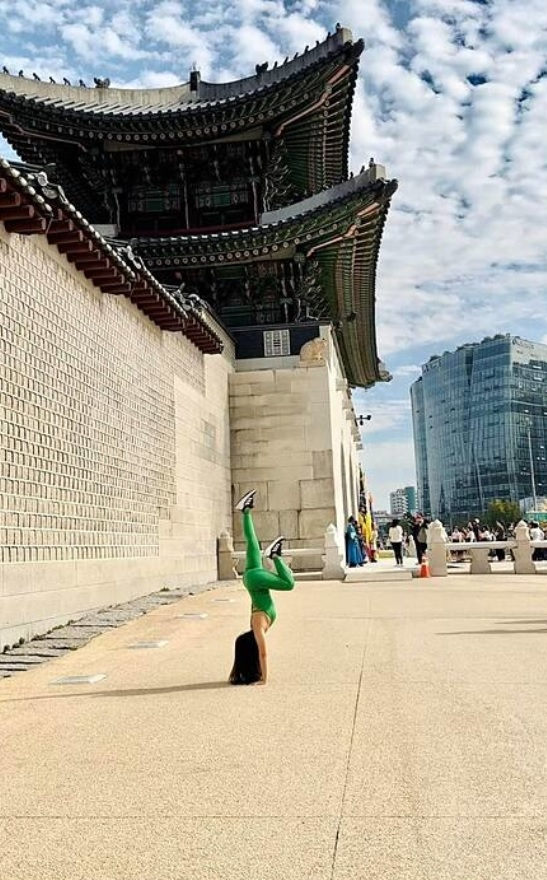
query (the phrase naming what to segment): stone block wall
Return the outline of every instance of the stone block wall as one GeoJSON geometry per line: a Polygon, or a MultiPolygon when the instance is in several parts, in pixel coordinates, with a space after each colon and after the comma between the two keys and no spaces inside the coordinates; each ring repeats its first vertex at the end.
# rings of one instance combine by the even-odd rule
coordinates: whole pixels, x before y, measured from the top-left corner
{"type": "Polygon", "coordinates": [[[230,457],[228,411],[228,377],[233,369],[233,349],[228,342],[225,355],[205,356],[183,335],[163,332],[126,299],[102,294],[43,239],[4,234],[0,231],[0,647],[44,630],[94,608],[115,603],[168,586],[209,582],[216,579],[216,537],[230,522],[230,457]]]}
{"type": "MultiPolygon", "coordinates": [[[[263,359],[262,369],[248,369],[245,362],[238,362],[237,371],[230,378],[230,417],[232,444],[232,478],[235,499],[252,487],[258,489],[254,519],[259,538],[265,545],[278,534],[285,535],[290,546],[299,548],[322,547],[326,529],[333,522],[342,533],[347,515],[356,512],[358,478],[357,433],[351,399],[329,328],[322,328],[323,338],[304,345],[300,358],[278,368],[276,358],[263,359]]],[[[296,569],[321,569],[322,563],[320,556],[292,561],[296,569]]],[[[235,514],[233,531],[236,549],[243,549],[240,515],[235,514]]]]}

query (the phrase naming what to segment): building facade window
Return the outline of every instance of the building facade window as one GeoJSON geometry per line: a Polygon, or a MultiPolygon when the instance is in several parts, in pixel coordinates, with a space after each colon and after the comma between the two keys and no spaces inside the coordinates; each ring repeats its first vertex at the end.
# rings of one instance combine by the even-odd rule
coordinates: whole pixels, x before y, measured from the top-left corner
{"type": "Polygon", "coordinates": [[[281,329],[277,330],[265,331],[263,335],[264,343],[264,357],[277,357],[290,355],[290,333],[289,329],[281,329]]]}

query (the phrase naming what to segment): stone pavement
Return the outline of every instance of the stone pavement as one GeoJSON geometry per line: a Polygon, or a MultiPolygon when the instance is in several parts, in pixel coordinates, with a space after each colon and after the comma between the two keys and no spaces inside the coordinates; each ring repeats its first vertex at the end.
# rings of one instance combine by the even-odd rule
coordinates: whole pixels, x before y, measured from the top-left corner
{"type": "Polygon", "coordinates": [[[122,604],[91,612],[64,626],[58,626],[44,634],[5,649],[0,655],[0,679],[9,677],[84,646],[87,642],[111,628],[115,628],[141,616],[160,606],[171,604],[183,598],[210,589],[211,584],[192,588],[166,589],[143,597],[139,597],[122,604]]]}
{"type": "Polygon", "coordinates": [[[271,680],[267,687],[236,688],[226,685],[235,635],[247,626],[249,602],[239,582],[164,606],[97,637],[81,648],[0,682],[0,879],[7,880],[321,880],[531,880],[547,878],[547,686],[547,580],[543,576],[467,576],[373,584],[304,582],[278,597],[279,619],[269,635],[271,680]],[[105,675],[96,684],[56,684],[64,676],[105,675]],[[161,647],[134,647],[157,642],[161,647]]]}

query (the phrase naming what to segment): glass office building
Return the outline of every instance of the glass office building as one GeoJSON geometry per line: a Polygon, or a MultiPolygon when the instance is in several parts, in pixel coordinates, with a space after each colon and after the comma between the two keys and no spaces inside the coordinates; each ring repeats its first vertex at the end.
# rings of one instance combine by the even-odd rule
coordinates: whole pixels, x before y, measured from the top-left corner
{"type": "Polygon", "coordinates": [[[528,497],[534,499],[547,494],[547,346],[530,342],[508,335],[498,335],[478,343],[462,345],[455,351],[433,356],[422,368],[422,375],[411,387],[411,398],[419,509],[450,524],[463,522],[483,514],[493,499],[505,499],[519,502],[528,497]]]}

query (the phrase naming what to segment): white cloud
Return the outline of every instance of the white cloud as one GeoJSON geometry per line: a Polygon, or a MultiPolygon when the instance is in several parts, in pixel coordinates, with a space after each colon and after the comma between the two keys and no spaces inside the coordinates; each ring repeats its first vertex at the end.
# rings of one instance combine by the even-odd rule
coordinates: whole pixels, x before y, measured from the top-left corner
{"type": "Polygon", "coordinates": [[[396,369],[393,372],[394,377],[404,379],[411,379],[412,381],[418,378],[421,374],[421,364],[409,364],[400,366],[396,369]]]}
{"type": "Polygon", "coordinates": [[[57,26],[64,17],[64,3],[56,4],[39,0],[16,0],[15,3],[0,3],[0,17],[5,18],[13,33],[28,31],[46,31],[57,26]]]}
{"type": "Polygon", "coordinates": [[[127,80],[123,82],[123,87],[130,89],[163,88],[172,87],[181,83],[181,77],[176,72],[167,71],[143,70],[139,76],[132,80],[127,80]]]}
{"type": "Polygon", "coordinates": [[[95,38],[93,33],[90,28],[83,24],[67,24],[61,28],[61,35],[67,43],[77,55],[85,59],[90,60],[95,56],[95,38]]]}
{"type": "Polygon", "coordinates": [[[378,400],[377,396],[373,401],[368,393],[356,392],[354,396],[355,409],[358,415],[370,415],[371,419],[365,422],[362,431],[363,440],[366,444],[368,439],[375,435],[395,432],[402,427],[406,428],[410,414],[410,402],[408,397],[384,401],[378,400]]]}
{"type": "Polygon", "coordinates": [[[232,50],[235,49],[239,62],[243,62],[249,73],[254,73],[256,63],[263,63],[263,60],[274,60],[279,54],[279,49],[270,37],[254,25],[244,24],[239,27],[234,29],[231,35],[232,50]]]}
{"type": "Polygon", "coordinates": [[[182,52],[186,62],[185,67],[188,71],[194,64],[207,77],[211,75],[213,68],[213,57],[209,42],[191,22],[185,15],[181,4],[167,0],[151,10],[147,17],[145,27],[146,37],[152,41],[182,52]]]}
{"type": "Polygon", "coordinates": [[[314,21],[309,20],[305,15],[296,12],[291,14],[281,16],[276,27],[276,33],[281,52],[286,51],[289,55],[296,52],[301,53],[307,45],[311,47],[315,45],[316,40],[323,40],[326,35],[324,26],[314,21]]]}
{"type": "Polygon", "coordinates": [[[387,441],[374,444],[365,444],[361,457],[361,465],[367,477],[367,482],[373,498],[373,504],[376,509],[389,509],[389,493],[398,488],[409,485],[415,486],[415,467],[413,447],[410,440],[401,440],[387,441]]]}

